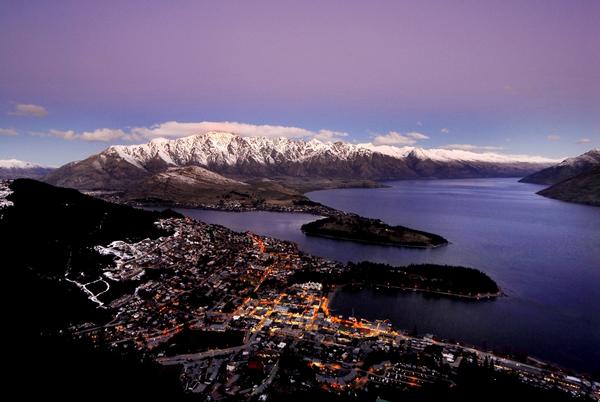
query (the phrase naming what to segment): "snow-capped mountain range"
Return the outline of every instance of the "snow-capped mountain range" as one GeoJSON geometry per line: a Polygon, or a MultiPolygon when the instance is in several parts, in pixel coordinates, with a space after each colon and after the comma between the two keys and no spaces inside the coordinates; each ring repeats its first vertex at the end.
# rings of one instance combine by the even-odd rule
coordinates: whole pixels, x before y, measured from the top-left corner
{"type": "Polygon", "coordinates": [[[349,160],[356,157],[370,155],[377,153],[400,159],[413,155],[418,158],[449,162],[454,161],[501,163],[557,163],[557,160],[521,155],[506,155],[491,153],[481,153],[459,150],[435,149],[425,149],[413,147],[398,147],[386,145],[360,144],[353,144],[341,142],[323,142],[317,139],[307,141],[284,138],[241,137],[231,133],[217,132],[211,132],[203,134],[169,140],[162,138],[155,139],[146,144],[125,146],[121,145],[111,146],[104,152],[106,156],[115,154],[141,169],[149,162],[158,158],[170,165],[177,166],[195,164],[207,166],[214,165],[233,165],[253,162],[269,165],[269,164],[302,162],[321,157],[326,157],[337,160],[349,160]]]}
{"type": "Polygon", "coordinates": [[[36,164],[15,159],[8,159],[6,160],[0,160],[0,179],[11,179],[23,177],[28,178],[41,178],[54,169],[52,168],[36,164]]]}
{"type": "Polygon", "coordinates": [[[511,163],[530,163],[551,164],[559,162],[562,159],[554,159],[538,156],[520,155],[502,154],[490,152],[486,152],[482,153],[456,149],[427,149],[408,146],[400,147],[388,145],[375,145],[371,143],[358,144],[358,146],[376,152],[399,158],[403,158],[411,155],[418,158],[444,162],[460,161],[467,162],[511,163]]]}
{"type": "Polygon", "coordinates": [[[47,179],[50,183],[71,187],[87,189],[124,189],[145,179],[173,167],[198,166],[223,176],[240,180],[247,178],[278,177],[385,180],[402,179],[523,176],[553,164],[558,161],[539,157],[507,155],[440,149],[425,149],[410,147],[377,146],[370,144],[355,144],[340,142],[323,142],[314,138],[308,141],[283,138],[245,137],[223,132],[210,132],[171,140],[159,138],[140,145],[115,145],[82,161],[70,163],[51,173],[47,179]]]}
{"type": "Polygon", "coordinates": [[[106,156],[116,155],[136,166],[142,168],[151,161],[159,159],[165,163],[174,166],[180,166],[193,164],[204,166],[226,165],[231,166],[250,163],[256,163],[264,165],[271,165],[283,163],[299,163],[321,157],[325,157],[337,160],[348,160],[357,156],[370,154],[371,152],[358,146],[340,142],[334,143],[326,143],[316,139],[308,141],[296,140],[285,138],[241,137],[234,134],[221,132],[210,132],[205,134],[197,135],[171,140],[161,138],[155,139],[146,144],[125,146],[119,145],[110,147],[104,152],[106,156]]]}

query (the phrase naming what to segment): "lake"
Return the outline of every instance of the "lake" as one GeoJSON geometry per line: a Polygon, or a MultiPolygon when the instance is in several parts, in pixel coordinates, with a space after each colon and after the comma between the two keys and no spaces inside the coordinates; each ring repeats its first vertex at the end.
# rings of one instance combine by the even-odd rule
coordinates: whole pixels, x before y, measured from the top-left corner
{"type": "Polygon", "coordinates": [[[486,272],[497,282],[507,296],[492,301],[476,302],[429,296],[415,293],[367,289],[358,291],[339,290],[330,307],[340,314],[369,318],[389,318],[397,327],[436,335],[502,351],[523,353],[583,371],[600,371],[600,208],[561,202],[535,195],[543,186],[521,183],[511,179],[432,180],[390,182],[388,188],[327,190],[308,193],[311,199],[334,208],[442,235],[451,242],[449,246],[424,250],[360,244],[305,236],[300,230],[300,225],[315,219],[313,215],[260,212],[239,213],[180,209],[185,215],[210,223],[217,223],[239,231],[249,231],[296,242],[303,251],[339,261],[356,261],[367,260],[398,265],[424,262],[470,266],[486,272]]]}

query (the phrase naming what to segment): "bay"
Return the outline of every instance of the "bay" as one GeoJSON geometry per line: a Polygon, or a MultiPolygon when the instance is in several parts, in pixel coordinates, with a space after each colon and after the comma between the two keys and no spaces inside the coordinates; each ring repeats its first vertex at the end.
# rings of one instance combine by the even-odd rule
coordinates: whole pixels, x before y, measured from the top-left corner
{"type": "Polygon", "coordinates": [[[435,335],[501,351],[526,354],[587,372],[600,371],[600,208],[556,201],[535,195],[543,186],[520,183],[514,178],[494,179],[403,181],[385,183],[390,187],[373,189],[342,189],[318,191],[307,194],[311,199],[338,209],[442,235],[451,241],[449,246],[426,250],[370,245],[305,236],[300,230],[300,225],[315,219],[313,215],[263,212],[240,213],[198,210],[178,210],[186,215],[206,222],[220,224],[238,231],[249,231],[295,242],[305,252],[344,262],[367,260],[399,265],[424,262],[468,266],[480,269],[496,280],[506,295],[493,301],[476,302],[429,296],[417,293],[365,289],[360,291],[338,290],[330,306],[339,314],[370,318],[389,318],[397,327],[435,335]]]}

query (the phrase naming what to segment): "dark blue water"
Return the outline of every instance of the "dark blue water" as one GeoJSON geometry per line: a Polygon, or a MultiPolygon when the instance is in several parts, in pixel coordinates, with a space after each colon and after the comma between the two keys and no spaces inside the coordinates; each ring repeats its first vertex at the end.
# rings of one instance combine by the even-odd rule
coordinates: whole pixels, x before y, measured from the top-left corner
{"type": "Polygon", "coordinates": [[[500,350],[527,354],[584,371],[600,371],[600,208],[591,207],[551,200],[535,195],[541,186],[519,183],[514,179],[477,179],[470,180],[406,181],[389,183],[390,188],[329,190],[310,193],[310,198],[335,208],[381,219],[391,224],[399,224],[440,234],[453,242],[449,246],[430,250],[408,249],[359,244],[304,236],[299,229],[302,224],[315,218],[310,215],[286,214],[261,212],[231,213],[214,211],[182,210],[186,215],[241,231],[247,230],[296,242],[306,252],[342,261],[372,260],[397,265],[425,262],[471,266],[482,270],[495,279],[507,295],[494,301],[473,302],[427,296],[413,293],[366,290],[355,292],[348,290],[338,291],[331,307],[345,315],[353,314],[368,318],[389,318],[398,327],[436,334],[444,337],[500,350]]]}

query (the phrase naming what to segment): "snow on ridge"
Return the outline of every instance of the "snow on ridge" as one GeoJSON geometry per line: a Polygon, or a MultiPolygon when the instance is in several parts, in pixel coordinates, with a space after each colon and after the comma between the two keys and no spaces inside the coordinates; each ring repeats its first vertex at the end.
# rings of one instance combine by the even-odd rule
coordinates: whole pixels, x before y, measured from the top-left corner
{"type": "Polygon", "coordinates": [[[109,147],[104,153],[115,153],[123,160],[141,169],[145,169],[146,164],[151,161],[161,161],[170,166],[203,165],[234,165],[248,162],[269,165],[286,162],[302,162],[321,157],[337,160],[347,160],[359,156],[369,156],[375,153],[402,159],[409,156],[421,159],[445,162],[457,161],[499,163],[526,163],[553,164],[562,161],[538,156],[502,154],[489,152],[481,153],[471,151],[444,149],[427,149],[408,146],[402,147],[387,145],[375,145],[371,143],[355,144],[344,142],[324,142],[315,138],[308,140],[299,139],[262,137],[244,137],[228,132],[211,131],[206,133],[173,139],[157,138],[145,144],[135,145],[118,145],[109,147]]]}
{"type": "Polygon", "coordinates": [[[190,164],[198,164],[206,166],[211,164],[224,165],[233,165],[247,161],[263,164],[274,164],[287,161],[300,162],[323,155],[339,159],[346,159],[356,154],[363,154],[370,151],[361,149],[354,145],[340,142],[334,143],[326,143],[314,138],[309,141],[282,138],[250,137],[242,137],[235,134],[224,132],[209,132],[207,133],[170,140],[164,139],[153,140],[148,143],[139,145],[118,145],[109,147],[104,153],[109,154],[113,153],[134,166],[143,169],[145,164],[152,160],[161,160],[172,166],[184,166],[190,164]]]}
{"type": "Polygon", "coordinates": [[[464,150],[431,148],[427,149],[407,146],[399,147],[388,145],[375,145],[371,143],[365,143],[358,146],[380,153],[397,158],[403,158],[412,155],[422,159],[427,159],[446,162],[457,161],[479,162],[500,163],[558,163],[563,159],[553,159],[539,156],[535,156],[514,154],[504,154],[489,152],[482,152],[482,153],[464,150]]]}
{"type": "Polygon", "coordinates": [[[132,156],[128,149],[130,146],[119,145],[115,145],[108,148],[104,153],[110,154],[111,152],[116,154],[119,157],[129,163],[141,169],[146,170],[140,163],[138,159],[132,156]]]}

